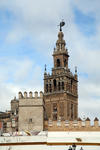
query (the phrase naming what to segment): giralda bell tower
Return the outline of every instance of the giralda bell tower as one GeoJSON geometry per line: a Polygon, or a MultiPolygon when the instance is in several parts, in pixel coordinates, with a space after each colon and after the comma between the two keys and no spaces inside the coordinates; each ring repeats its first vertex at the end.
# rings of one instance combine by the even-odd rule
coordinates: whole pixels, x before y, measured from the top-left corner
{"type": "Polygon", "coordinates": [[[66,43],[64,39],[64,35],[62,31],[62,27],[66,23],[62,22],[60,24],[60,30],[58,34],[58,39],[56,43],[56,48],[54,48],[53,55],[54,66],[52,69],[52,74],[47,74],[46,69],[45,67],[44,78],[44,94],[45,112],[45,119],[50,119],[55,120],[55,121],[59,119],[64,120],[76,120],[78,117],[78,83],[77,70],[75,67],[75,74],[72,74],[72,73],[68,67],[68,61],[69,57],[67,48],[66,47],[66,43]]]}

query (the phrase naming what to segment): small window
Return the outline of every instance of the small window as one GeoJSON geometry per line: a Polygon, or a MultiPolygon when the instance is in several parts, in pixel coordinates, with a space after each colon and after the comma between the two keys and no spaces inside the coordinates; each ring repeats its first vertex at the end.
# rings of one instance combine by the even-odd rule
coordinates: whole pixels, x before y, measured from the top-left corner
{"type": "Polygon", "coordinates": [[[57,59],[57,67],[60,67],[60,59],[57,59]]]}
{"type": "Polygon", "coordinates": [[[71,79],[71,87],[73,83],[73,82],[71,79]]]}
{"type": "Polygon", "coordinates": [[[53,114],[53,120],[56,121],[57,119],[57,114],[53,114]]]}
{"type": "Polygon", "coordinates": [[[16,114],[18,114],[18,107],[16,110],[16,114]]]}
{"type": "Polygon", "coordinates": [[[64,82],[62,82],[62,90],[64,90],[64,82]]]}
{"type": "Polygon", "coordinates": [[[73,104],[71,104],[71,119],[73,119],[73,104]]]}
{"type": "Polygon", "coordinates": [[[56,112],[57,114],[57,104],[55,102],[53,105],[53,112],[56,112]]]}
{"type": "Polygon", "coordinates": [[[29,118],[29,123],[32,123],[32,118],[29,118]]]}
{"type": "Polygon", "coordinates": [[[72,79],[71,82],[71,90],[72,92],[73,83],[72,79]]]}
{"type": "Polygon", "coordinates": [[[64,67],[66,67],[67,62],[65,58],[64,63],[64,67]]]}
{"type": "Polygon", "coordinates": [[[48,92],[48,84],[46,84],[46,92],[48,92]]]}
{"type": "Polygon", "coordinates": [[[50,85],[50,92],[52,92],[52,88],[50,83],[49,87],[50,85]]]}
{"type": "Polygon", "coordinates": [[[58,82],[58,89],[60,92],[60,82],[58,82]]]}
{"type": "Polygon", "coordinates": [[[54,107],[53,110],[53,112],[57,112],[57,107],[54,107]]]}
{"type": "Polygon", "coordinates": [[[57,103],[54,103],[53,106],[53,120],[57,120],[57,103]]]}
{"type": "Polygon", "coordinates": [[[53,80],[54,87],[54,91],[56,91],[56,79],[53,80]]]}

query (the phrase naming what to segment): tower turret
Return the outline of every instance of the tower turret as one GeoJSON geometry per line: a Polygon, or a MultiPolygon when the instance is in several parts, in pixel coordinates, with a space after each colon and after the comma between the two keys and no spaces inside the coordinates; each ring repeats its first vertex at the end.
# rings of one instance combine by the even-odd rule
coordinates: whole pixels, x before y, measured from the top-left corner
{"type": "Polygon", "coordinates": [[[75,69],[75,74],[73,75],[68,67],[68,57],[69,59],[68,51],[66,47],[66,43],[64,39],[64,34],[62,31],[62,26],[66,23],[62,22],[60,24],[60,30],[58,33],[58,38],[56,42],[56,46],[54,49],[53,54],[54,66],[52,69],[52,73],[51,75],[49,74],[44,75],[44,97],[46,114],[47,118],[45,119],[48,119],[57,120],[60,116],[61,120],[76,120],[78,117],[78,101],[77,82],[77,73],[75,69]]]}
{"type": "Polygon", "coordinates": [[[54,64],[54,68],[60,68],[58,67],[68,68],[68,57],[69,57],[67,48],[65,47],[66,45],[66,43],[64,39],[63,40],[64,35],[62,31],[61,30],[58,34],[58,39],[56,43],[56,47],[53,53],[54,64]]]}

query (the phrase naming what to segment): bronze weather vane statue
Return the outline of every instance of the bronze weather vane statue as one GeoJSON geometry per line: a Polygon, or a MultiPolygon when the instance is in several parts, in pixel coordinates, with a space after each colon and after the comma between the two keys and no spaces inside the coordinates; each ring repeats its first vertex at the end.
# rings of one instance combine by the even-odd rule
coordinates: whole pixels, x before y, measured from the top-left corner
{"type": "Polygon", "coordinates": [[[66,24],[65,23],[63,20],[62,23],[61,21],[59,25],[60,27],[60,31],[62,31],[62,27],[66,24]]]}

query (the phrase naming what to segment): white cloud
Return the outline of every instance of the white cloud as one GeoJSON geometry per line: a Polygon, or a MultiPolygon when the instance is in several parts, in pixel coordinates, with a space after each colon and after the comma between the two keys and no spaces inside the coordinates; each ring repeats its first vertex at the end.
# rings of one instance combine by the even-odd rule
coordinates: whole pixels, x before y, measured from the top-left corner
{"type": "Polygon", "coordinates": [[[10,103],[11,99],[12,99],[16,96],[17,92],[18,91],[17,86],[11,85],[13,84],[8,84],[0,83],[0,104],[1,102],[0,109],[2,111],[4,111],[9,109],[10,111],[10,103]]]}
{"type": "Polygon", "coordinates": [[[29,77],[30,71],[32,68],[33,62],[31,62],[31,61],[26,59],[26,60],[17,61],[17,59],[15,63],[16,65],[16,69],[14,73],[14,78],[15,82],[21,82],[25,81],[26,78],[27,80],[28,75],[29,77]]]}
{"type": "MultiPolygon", "coordinates": [[[[55,33],[55,29],[54,27],[58,25],[59,21],[64,17],[65,19],[66,14],[67,14],[69,21],[71,16],[72,18],[72,15],[70,10],[70,6],[69,2],[71,1],[65,1],[60,0],[58,4],[58,2],[57,0],[53,1],[54,0],[49,1],[43,0],[44,1],[36,0],[38,1],[28,0],[24,0],[18,1],[20,0],[14,1],[6,2],[6,0],[1,0],[0,4],[0,8],[4,10],[9,10],[15,17],[14,21],[13,19],[13,24],[14,28],[13,31],[8,34],[8,38],[10,36],[15,38],[16,33],[17,34],[21,34],[23,32],[23,28],[25,32],[26,30],[28,35],[36,36],[34,37],[41,40],[42,39],[43,41],[50,38],[49,36],[52,36],[51,30],[53,30],[55,33]],[[16,31],[16,26],[18,27],[17,32],[16,31]],[[66,11],[61,11],[64,10],[66,8],[67,7],[66,11]],[[18,30],[19,28],[19,32],[18,30]],[[45,33],[47,34],[44,34],[45,33]]],[[[16,38],[17,36],[19,40],[19,38],[17,35],[16,38]]]]}
{"type": "Polygon", "coordinates": [[[43,90],[42,85],[41,79],[41,75],[42,75],[40,66],[38,66],[35,62],[30,60],[26,58],[25,58],[22,60],[19,59],[19,60],[5,58],[1,60],[4,61],[4,59],[6,63],[2,65],[0,65],[0,70],[1,68],[2,72],[0,76],[0,101],[1,103],[0,110],[5,111],[3,110],[10,109],[10,102],[15,96],[18,97],[18,92],[20,91],[24,92],[25,91],[31,91],[33,92],[37,90],[38,91],[39,91],[43,90]],[[3,70],[2,68],[3,66],[3,70]]]}

